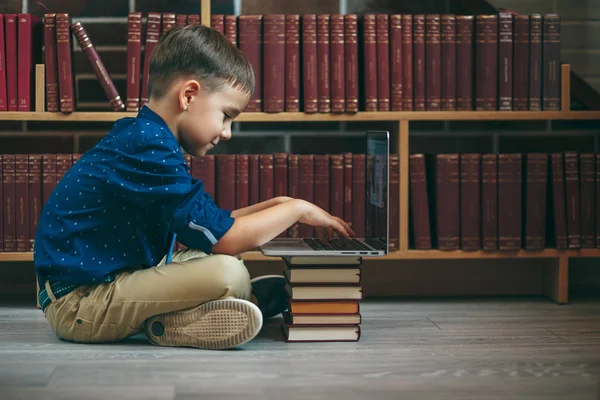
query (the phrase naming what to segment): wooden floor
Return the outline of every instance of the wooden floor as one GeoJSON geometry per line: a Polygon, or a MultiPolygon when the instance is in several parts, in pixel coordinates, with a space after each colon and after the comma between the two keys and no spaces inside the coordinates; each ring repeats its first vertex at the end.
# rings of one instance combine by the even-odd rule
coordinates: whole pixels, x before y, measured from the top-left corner
{"type": "Polygon", "coordinates": [[[442,399],[446,400],[495,399],[598,399],[600,371],[600,299],[574,299],[571,305],[561,306],[541,298],[495,299],[468,299],[366,301],[362,303],[363,335],[359,343],[318,343],[290,344],[283,342],[277,319],[268,323],[259,337],[239,350],[213,351],[179,348],[160,348],[148,344],[142,334],[123,343],[107,345],[79,345],[60,341],[51,333],[40,311],[28,305],[0,305],[0,398],[4,400],[21,399],[292,399],[442,399]]]}

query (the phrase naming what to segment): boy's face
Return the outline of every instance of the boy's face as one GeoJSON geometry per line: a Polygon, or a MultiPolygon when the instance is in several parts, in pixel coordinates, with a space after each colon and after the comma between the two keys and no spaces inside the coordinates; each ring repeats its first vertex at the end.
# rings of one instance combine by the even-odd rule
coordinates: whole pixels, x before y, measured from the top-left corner
{"type": "Polygon", "coordinates": [[[197,157],[205,154],[217,145],[220,140],[230,140],[232,122],[246,106],[250,98],[249,94],[225,84],[221,89],[208,94],[201,90],[184,92],[184,112],[180,114],[177,125],[180,143],[186,152],[197,157]]]}

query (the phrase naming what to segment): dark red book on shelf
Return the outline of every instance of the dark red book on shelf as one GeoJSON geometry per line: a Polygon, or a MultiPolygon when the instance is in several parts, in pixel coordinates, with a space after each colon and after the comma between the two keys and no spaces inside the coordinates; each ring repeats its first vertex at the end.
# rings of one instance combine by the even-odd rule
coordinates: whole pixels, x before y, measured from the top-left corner
{"type": "Polygon", "coordinates": [[[42,157],[42,178],[43,204],[45,204],[56,186],[57,182],[57,158],[56,154],[44,154],[42,157]]]}
{"type": "Polygon", "coordinates": [[[377,43],[376,16],[373,14],[366,14],[363,18],[363,48],[362,52],[363,64],[363,76],[365,111],[378,111],[377,76],[377,43]]]}
{"type": "Polygon", "coordinates": [[[200,25],[200,15],[198,14],[188,14],[187,17],[187,24],[190,25],[200,25]]]}
{"type": "Polygon", "coordinates": [[[391,93],[391,100],[390,109],[393,111],[402,111],[403,107],[403,79],[402,28],[402,15],[398,14],[390,15],[390,71],[391,93]]]}
{"type": "Polygon", "coordinates": [[[302,46],[303,82],[304,112],[309,113],[314,113],[318,112],[318,88],[317,40],[317,16],[314,14],[305,14],[302,18],[302,46]]]}
{"type": "Polygon", "coordinates": [[[3,165],[3,211],[2,209],[4,224],[3,228],[4,234],[4,252],[16,252],[16,225],[15,221],[16,209],[15,205],[16,201],[15,172],[15,154],[4,154],[2,159],[3,165]]]}
{"type": "Polygon", "coordinates": [[[542,16],[539,14],[532,14],[530,22],[530,49],[529,76],[529,110],[542,110],[542,30],[542,16]]]}
{"type": "Polygon", "coordinates": [[[175,26],[179,27],[180,26],[185,26],[187,23],[187,15],[183,14],[176,14],[175,25],[175,26]]]}
{"type": "Polygon", "coordinates": [[[214,14],[212,15],[211,16],[211,28],[212,28],[218,31],[223,34],[224,34],[225,30],[224,25],[224,15],[222,14],[214,14]]]}
{"type": "Polygon", "coordinates": [[[264,67],[263,84],[264,112],[283,112],[285,109],[284,99],[285,101],[285,15],[264,15],[264,30],[263,63],[264,67]]]}
{"type": "Polygon", "coordinates": [[[481,154],[461,154],[460,159],[460,199],[461,209],[460,213],[461,223],[461,249],[466,250],[479,250],[481,247],[481,190],[480,186],[481,178],[481,154]]]}
{"type": "Polygon", "coordinates": [[[441,52],[441,23],[439,14],[430,14],[426,16],[425,53],[425,74],[426,80],[425,84],[426,102],[426,111],[439,111],[441,106],[441,52]]]}
{"type": "Polygon", "coordinates": [[[29,167],[29,160],[27,154],[18,154],[15,158],[15,212],[16,250],[19,252],[28,252],[29,250],[29,191],[28,173],[29,167]]]}
{"type": "Polygon", "coordinates": [[[456,19],[456,15],[442,15],[441,48],[441,111],[456,111],[456,91],[457,69],[456,60],[457,52],[456,19]]]}
{"type": "Polygon", "coordinates": [[[353,182],[352,191],[353,229],[357,237],[365,237],[365,211],[366,203],[365,205],[366,167],[366,159],[365,154],[353,154],[353,182]]]}
{"type": "Polygon", "coordinates": [[[234,15],[225,15],[224,22],[225,20],[225,35],[229,40],[231,43],[237,46],[237,17],[234,15]]]}
{"type": "Polygon", "coordinates": [[[403,111],[413,111],[413,33],[412,29],[413,19],[411,14],[402,14],[402,51],[403,65],[402,69],[403,83],[403,111]]]}
{"type": "Polygon", "coordinates": [[[595,226],[596,221],[595,208],[596,201],[595,194],[595,153],[584,153],[580,155],[580,201],[581,223],[581,247],[586,248],[592,248],[596,247],[595,238],[596,237],[595,226]]]}
{"type": "Polygon", "coordinates": [[[17,35],[18,39],[17,63],[18,73],[17,81],[18,103],[18,111],[32,111],[34,102],[35,90],[35,65],[41,63],[41,53],[42,49],[41,36],[43,32],[43,25],[40,17],[29,14],[18,14],[18,31],[17,35]]]}
{"type": "MultiPolygon", "coordinates": [[[[299,168],[298,161],[299,157],[298,154],[289,154],[288,159],[288,196],[294,198],[299,198],[299,168]]],[[[289,228],[287,233],[289,237],[296,238],[300,237],[299,230],[299,225],[300,224],[296,223],[289,228]]]]}
{"type": "Polygon", "coordinates": [[[359,82],[359,77],[358,40],[358,31],[357,14],[348,14],[344,16],[344,29],[345,39],[344,43],[345,49],[345,103],[347,112],[358,112],[359,108],[358,104],[359,82]]]}
{"type": "Polygon", "coordinates": [[[577,249],[581,247],[581,231],[579,181],[579,170],[578,153],[573,151],[564,152],[564,165],[567,220],[568,246],[573,249],[577,249]]]}
{"type": "Polygon", "coordinates": [[[274,186],[274,175],[273,166],[274,162],[272,154],[260,154],[260,179],[259,177],[260,183],[259,199],[261,203],[262,202],[273,198],[274,186]]]}
{"type": "Polygon", "coordinates": [[[56,173],[57,177],[56,178],[58,184],[61,180],[71,167],[72,165],[72,154],[57,154],[57,162],[56,173]]]}
{"type": "Polygon", "coordinates": [[[498,80],[499,110],[504,111],[509,111],[513,109],[513,16],[509,13],[499,13],[499,44],[498,48],[499,52],[499,78],[498,80]]]}
{"type": "Polygon", "coordinates": [[[29,244],[28,242],[29,251],[33,251],[34,241],[43,204],[42,183],[42,155],[29,154],[28,159],[29,166],[28,177],[29,203],[28,207],[29,217],[29,244]]]}
{"type": "Polygon", "coordinates": [[[567,220],[566,202],[565,191],[565,174],[562,153],[551,153],[551,159],[552,163],[551,167],[552,177],[552,195],[553,209],[554,225],[555,245],[557,249],[568,249],[567,220]]]}
{"type": "Polygon", "coordinates": [[[514,18],[514,53],[513,76],[513,88],[514,110],[519,111],[524,111],[528,110],[529,91],[529,56],[530,52],[529,47],[529,15],[516,15],[514,18]]]}
{"type": "MultiPolygon", "coordinates": [[[[273,154],[273,197],[288,196],[288,154],[284,152],[277,152],[273,154]]],[[[284,231],[277,236],[279,237],[287,237],[287,231],[284,231]]]]}
{"type": "Polygon", "coordinates": [[[377,52],[377,85],[378,107],[378,111],[390,111],[390,71],[389,66],[390,62],[389,29],[389,18],[387,14],[376,14],[376,30],[377,52]]]}
{"type": "Polygon", "coordinates": [[[59,108],[61,112],[66,113],[75,111],[74,82],[72,54],[72,48],[70,22],[70,18],[68,14],[56,14],[57,53],[58,73],[59,108]]]}
{"type": "Polygon", "coordinates": [[[140,75],[141,69],[141,51],[142,29],[142,12],[130,12],[128,18],[127,62],[127,64],[126,111],[133,112],[139,111],[140,107],[140,85],[141,79],[140,75]]]}
{"type": "MultiPolygon", "coordinates": [[[[4,15],[0,14],[0,111],[7,111],[8,108],[7,103],[7,90],[6,83],[7,85],[6,74],[6,61],[5,40],[4,15]]],[[[2,243],[0,243],[0,248],[2,248],[2,243]]]]}
{"type": "Polygon", "coordinates": [[[329,168],[330,162],[330,156],[327,154],[314,155],[314,204],[328,212],[330,211],[330,172],[329,168]]]}
{"type": "Polygon", "coordinates": [[[475,53],[476,57],[475,68],[476,83],[475,87],[476,93],[476,111],[495,111],[498,107],[498,19],[497,15],[478,15],[476,18],[476,49],[475,53]]]}
{"type": "Polygon", "coordinates": [[[215,180],[215,162],[214,155],[203,155],[205,156],[193,158],[192,163],[192,177],[202,181],[204,187],[204,192],[210,194],[213,199],[216,199],[215,180]]]}
{"type": "Polygon", "coordinates": [[[239,48],[245,54],[253,68],[255,77],[255,90],[245,110],[248,112],[261,112],[263,109],[263,94],[262,77],[263,73],[262,62],[263,41],[262,28],[263,19],[262,15],[241,15],[238,20],[239,26],[239,48]]]}
{"type": "Polygon", "coordinates": [[[528,153],[526,157],[525,216],[524,220],[525,224],[525,248],[528,250],[541,250],[545,249],[547,208],[547,189],[548,167],[548,155],[544,153],[528,153]]]}
{"type": "Polygon", "coordinates": [[[3,176],[3,157],[0,153],[0,204],[1,208],[0,209],[0,252],[4,251],[4,224],[4,207],[3,176]]]}
{"type": "Polygon", "coordinates": [[[258,154],[250,154],[249,157],[249,205],[251,205],[259,203],[260,195],[259,196],[260,188],[260,173],[259,166],[260,162],[258,154]]]}
{"type": "Polygon", "coordinates": [[[174,13],[162,13],[162,26],[161,35],[163,35],[171,29],[176,26],[176,14],[174,13]]]}
{"type": "MultiPolygon", "coordinates": [[[[299,184],[298,188],[299,194],[299,198],[309,202],[314,203],[314,181],[315,177],[314,162],[314,155],[299,155],[299,184]]],[[[313,227],[305,224],[300,224],[299,229],[299,233],[300,237],[307,238],[313,237],[313,227]]]]}
{"type": "Polygon", "coordinates": [[[389,202],[389,251],[395,251],[399,250],[400,225],[399,206],[400,193],[399,182],[399,154],[389,154],[389,189],[390,193],[388,202],[389,202]]]}
{"type": "Polygon", "coordinates": [[[344,39],[344,16],[340,14],[333,14],[331,17],[331,43],[330,47],[331,55],[331,67],[330,71],[331,85],[331,111],[335,113],[342,113],[346,111],[345,102],[345,63],[344,52],[345,48],[344,39]]]}
{"type": "Polygon", "coordinates": [[[300,20],[300,16],[297,14],[289,14],[285,16],[285,95],[285,112],[300,112],[300,20]]]}
{"type": "Polygon", "coordinates": [[[235,192],[236,194],[235,209],[238,209],[246,207],[249,205],[249,171],[248,154],[238,154],[236,157],[236,188],[235,192]]]}
{"type": "Polygon", "coordinates": [[[140,102],[140,106],[148,105],[149,99],[148,89],[149,69],[149,63],[150,57],[158,43],[160,37],[161,17],[160,13],[149,12],[147,17],[146,34],[146,40],[144,48],[144,64],[142,74],[143,72],[141,87],[140,102]]]}
{"type": "Polygon", "coordinates": [[[430,216],[428,190],[426,167],[426,162],[424,154],[411,154],[409,157],[409,175],[410,183],[409,187],[410,197],[410,209],[412,221],[412,229],[414,248],[422,250],[427,250],[432,248],[430,221],[430,216]]]}
{"type": "Polygon", "coordinates": [[[436,221],[437,245],[440,250],[455,250],[459,249],[460,229],[460,179],[459,154],[437,154],[436,157],[436,221]]]}
{"type": "Polygon", "coordinates": [[[522,154],[502,154],[498,155],[498,224],[499,250],[516,250],[521,249],[522,243],[522,154]]]}
{"type": "Polygon", "coordinates": [[[457,76],[456,89],[456,109],[459,111],[469,111],[473,110],[473,96],[474,70],[473,72],[474,56],[473,40],[474,32],[473,27],[474,17],[471,15],[461,15],[456,17],[457,20],[456,25],[457,34],[456,41],[457,76]]]}
{"type": "Polygon", "coordinates": [[[344,190],[344,156],[341,154],[330,154],[330,169],[329,173],[330,179],[329,192],[329,210],[330,214],[339,218],[343,219],[344,215],[344,198],[343,194],[344,190]]]}
{"type": "Polygon", "coordinates": [[[483,250],[492,251],[498,249],[498,162],[497,155],[493,154],[484,154],[482,158],[482,244],[483,250]]]}
{"type": "Polygon", "coordinates": [[[7,111],[18,111],[18,87],[17,89],[18,76],[17,59],[18,61],[17,42],[17,14],[5,14],[5,40],[6,52],[5,56],[6,66],[7,103],[7,111]]]}
{"type": "Polygon", "coordinates": [[[414,105],[414,111],[426,111],[426,61],[425,34],[426,28],[425,15],[421,14],[413,15],[413,65],[414,105]]]}
{"type": "Polygon", "coordinates": [[[80,22],[75,22],[72,26],[72,30],[74,35],[78,40],[83,52],[87,57],[112,107],[113,111],[125,111],[125,105],[117,91],[111,78],[88,36],[85,30],[80,22]]]}
{"type": "Polygon", "coordinates": [[[227,210],[235,210],[236,193],[235,195],[236,172],[235,170],[236,164],[236,157],[232,154],[217,154],[215,158],[216,203],[218,207],[227,210]]]}
{"type": "Polygon", "coordinates": [[[349,152],[343,154],[344,172],[344,208],[343,218],[352,228],[353,224],[352,196],[352,192],[353,166],[353,154],[349,152]]]}
{"type": "Polygon", "coordinates": [[[558,15],[554,14],[546,14],[543,19],[543,52],[542,56],[543,62],[542,75],[543,88],[542,90],[543,96],[542,109],[550,111],[559,111],[561,106],[560,101],[561,77],[561,49],[560,45],[561,39],[561,23],[558,15]]]}
{"type": "MultiPolygon", "coordinates": [[[[46,110],[50,112],[59,112],[58,97],[58,79],[56,29],[56,14],[44,14],[44,53],[45,75],[46,99],[46,110]]],[[[0,38],[0,52],[3,48],[3,38],[0,38]]],[[[0,99],[1,95],[2,79],[0,75],[0,99]]],[[[0,68],[2,68],[4,57],[1,57],[0,68]]],[[[0,35],[3,36],[3,28],[0,35]]],[[[0,103],[0,110],[2,109],[0,103]]]]}
{"type": "Polygon", "coordinates": [[[319,14],[317,17],[317,62],[318,70],[317,74],[318,80],[318,85],[317,89],[318,95],[318,112],[325,113],[331,112],[331,102],[330,53],[330,14],[319,14]]]}

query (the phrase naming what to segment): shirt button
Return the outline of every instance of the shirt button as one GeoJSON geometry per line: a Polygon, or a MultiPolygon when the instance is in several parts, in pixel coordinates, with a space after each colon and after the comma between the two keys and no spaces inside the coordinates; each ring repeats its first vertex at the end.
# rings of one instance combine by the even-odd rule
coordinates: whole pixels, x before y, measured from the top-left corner
{"type": "Polygon", "coordinates": [[[80,325],[84,322],[82,320],[78,318],[77,320],[76,318],[76,322],[79,326],[80,325]]]}

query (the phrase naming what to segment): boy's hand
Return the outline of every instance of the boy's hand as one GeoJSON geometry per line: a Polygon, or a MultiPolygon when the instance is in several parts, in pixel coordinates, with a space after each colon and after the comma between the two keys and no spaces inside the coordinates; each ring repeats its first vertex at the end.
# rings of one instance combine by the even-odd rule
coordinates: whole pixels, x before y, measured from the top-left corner
{"type": "Polygon", "coordinates": [[[347,223],[341,219],[333,216],[317,206],[305,201],[306,211],[298,222],[317,227],[317,237],[322,240],[331,240],[336,232],[340,237],[345,238],[356,235],[355,234],[347,223]]]}

